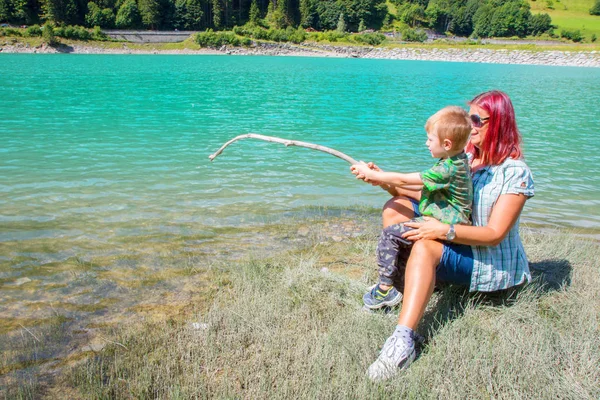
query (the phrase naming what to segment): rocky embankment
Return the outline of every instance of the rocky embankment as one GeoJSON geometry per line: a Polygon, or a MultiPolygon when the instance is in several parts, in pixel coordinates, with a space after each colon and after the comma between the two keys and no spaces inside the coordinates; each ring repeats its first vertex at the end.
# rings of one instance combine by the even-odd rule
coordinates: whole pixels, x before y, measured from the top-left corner
{"type": "Polygon", "coordinates": [[[559,66],[600,67],[600,51],[528,50],[488,49],[479,47],[471,48],[437,48],[432,44],[425,47],[403,47],[387,48],[381,47],[308,44],[255,43],[249,47],[234,47],[224,46],[218,49],[180,49],[172,50],[160,49],[160,46],[132,46],[125,42],[119,47],[110,47],[81,44],[61,45],[54,47],[44,45],[33,47],[23,43],[0,43],[0,53],[67,53],[90,54],[207,54],[250,55],[303,56],[384,59],[440,61],[507,64],[552,65],[559,66]]]}

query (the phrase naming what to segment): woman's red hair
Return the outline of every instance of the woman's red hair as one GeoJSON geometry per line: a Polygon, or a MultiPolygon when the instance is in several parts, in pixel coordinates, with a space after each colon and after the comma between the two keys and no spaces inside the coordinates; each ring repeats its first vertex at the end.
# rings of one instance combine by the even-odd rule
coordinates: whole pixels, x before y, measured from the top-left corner
{"type": "Polygon", "coordinates": [[[521,136],[517,127],[514,109],[511,101],[508,95],[500,91],[495,90],[481,93],[468,103],[470,105],[476,105],[489,113],[488,127],[486,136],[479,148],[476,147],[469,142],[467,146],[466,151],[473,154],[477,158],[481,158],[482,164],[487,165],[498,165],[508,158],[518,159],[522,158],[521,141],[521,136]]]}

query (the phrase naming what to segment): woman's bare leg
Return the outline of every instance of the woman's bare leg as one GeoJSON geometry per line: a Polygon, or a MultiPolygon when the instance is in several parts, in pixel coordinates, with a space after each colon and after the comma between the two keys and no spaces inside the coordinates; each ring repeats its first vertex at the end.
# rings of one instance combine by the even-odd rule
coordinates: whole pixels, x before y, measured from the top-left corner
{"type": "Polygon", "coordinates": [[[423,316],[425,310],[433,292],[435,282],[436,268],[440,261],[442,253],[443,247],[442,243],[436,241],[426,240],[420,240],[414,243],[406,268],[403,303],[398,322],[399,325],[403,325],[415,331],[423,316]]]}

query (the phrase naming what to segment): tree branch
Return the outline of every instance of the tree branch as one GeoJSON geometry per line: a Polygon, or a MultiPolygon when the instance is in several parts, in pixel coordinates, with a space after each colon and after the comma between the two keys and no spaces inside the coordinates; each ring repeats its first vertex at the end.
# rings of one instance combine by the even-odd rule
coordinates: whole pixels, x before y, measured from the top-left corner
{"type": "Polygon", "coordinates": [[[248,138],[252,138],[272,142],[284,144],[286,146],[294,146],[303,147],[324,152],[342,159],[351,164],[358,164],[359,162],[345,154],[336,150],[323,146],[315,144],[293,140],[289,140],[271,136],[259,135],[261,134],[248,133],[236,137],[225,143],[222,147],[209,157],[211,161],[223,152],[226,147],[238,140],[248,138]]]}

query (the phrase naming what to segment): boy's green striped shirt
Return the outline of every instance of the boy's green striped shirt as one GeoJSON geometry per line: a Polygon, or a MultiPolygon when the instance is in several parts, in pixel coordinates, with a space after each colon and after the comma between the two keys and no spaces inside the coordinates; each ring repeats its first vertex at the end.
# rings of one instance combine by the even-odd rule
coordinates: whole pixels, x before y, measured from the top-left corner
{"type": "Polygon", "coordinates": [[[463,151],[459,155],[439,160],[432,168],[420,173],[423,185],[419,210],[422,216],[429,216],[448,224],[471,224],[470,220],[473,197],[473,189],[470,169],[467,155],[463,151]]]}

